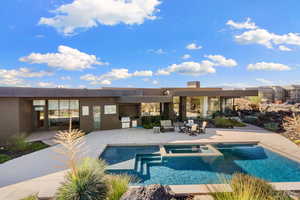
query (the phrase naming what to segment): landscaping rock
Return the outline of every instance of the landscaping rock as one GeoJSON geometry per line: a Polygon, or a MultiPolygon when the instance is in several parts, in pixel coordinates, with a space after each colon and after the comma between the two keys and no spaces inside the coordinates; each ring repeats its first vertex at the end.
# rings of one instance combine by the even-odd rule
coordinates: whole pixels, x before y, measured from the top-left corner
{"type": "Polygon", "coordinates": [[[173,196],[171,192],[171,190],[168,186],[156,185],[150,185],[146,187],[141,187],[132,189],[128,191],[122,196],[120,200],[171,200],[173,196]]]}

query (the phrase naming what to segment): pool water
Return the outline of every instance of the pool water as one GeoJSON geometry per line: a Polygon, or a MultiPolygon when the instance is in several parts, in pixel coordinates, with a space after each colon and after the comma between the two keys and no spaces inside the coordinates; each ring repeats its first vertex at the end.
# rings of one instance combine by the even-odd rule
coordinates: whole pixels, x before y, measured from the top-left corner
{"type": "Polygon", "coordinates": [[[239,172],[244,173],[264,179],[273,182],[300,182],[300,164],[260,146],[254,145],[218,145],[214,146],[224,155],[210,159],[206,157],[168,157],[162,158],[154,146],[148,147],[147,146],[135,148],[127,149],[127,147],[108,147],[100,157],[110,163],[117,163],[123,161],[128,158],[135,159],[135,165],[133,170],[108,170],[109,173],[126,173],[137,177],[138,181],[132,184],[146,185],[151,184],[173,185],[192,184],[208,184],[221,183],[224,178],[230,178],[234,173],[239,172]],[[105,153],[109,150],[110,154],[105,153]],[[111,152],[119,152],[116,154],[111,152]],[[109,161],[113,158],[113,162],[109,161]]]}

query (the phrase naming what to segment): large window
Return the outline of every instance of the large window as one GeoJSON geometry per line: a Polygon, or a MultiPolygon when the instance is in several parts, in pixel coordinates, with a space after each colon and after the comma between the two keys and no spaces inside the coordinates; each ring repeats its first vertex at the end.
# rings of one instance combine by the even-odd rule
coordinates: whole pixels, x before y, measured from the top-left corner
{"type": "Polygon", "coordinates": [[[141,103],[141,112],[142,116],[156,116],[160,115],[160,103],[141,103]]]}
{"type": "Polygon", "coordinates": [[[49,127],[54,127],[65,128],[69,126],[70,117],[72,117],[72,128],[78,128],[79,126],[79,100],[49,100],[48,103],[48,113],[49,127]]]}
{"type": "Polygon", "coordinates": [[[186,116],[189,118],[194,118],[202,116],[203,114],[204,97],[200,96],[202,97],[187,97],[186,102],[186,116]]]}
{"type": "Polygon", "coordinates": [[[218,97],[209,97],[208,100],[208,113],[211,114],[212,114],[217,111],[220,111],[220,98],[218,97]]]}

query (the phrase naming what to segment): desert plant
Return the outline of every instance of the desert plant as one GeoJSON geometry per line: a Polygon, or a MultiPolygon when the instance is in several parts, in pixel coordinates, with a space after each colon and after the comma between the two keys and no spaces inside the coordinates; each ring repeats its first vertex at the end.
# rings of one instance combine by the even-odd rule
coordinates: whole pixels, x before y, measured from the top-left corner
{"type": "Polygon", "coordinates": [[[5,154],[0,154],[0,164],[5,162],[11,159],[11,157],[5,154]]]}
{"type": "Polygon", "coordinates": [[[108,196],[108,200],[119,200],[124,193],[128,190],[128,186],[131,180],[131,177],[127,175],[112,175],[114,176],[109,175],[108,177],[109,191],[108,196]]]}
{"type": "Polygon", "coordinates": [[[58,189],[56,195],[56,200],[92,200],[90,199],[97,200],[105,200],[107,196],[108,192],[108,188],[107,181],[105,177],[105,165],[104,161],[90,158],[85,158],[76,168],[76,174],[71,171],[66,174],[65,180],[62,184],[58,189]]]}
{"type": "Polygon", "coordinates": [[[239,174],[234,174],[232,180],[227,180],[224,182],[228,184],[232,187],[232,192],[218,192],[213,194],[215,200],[293,200],[284,192],[279,192],[275,190],[272,186],[265,181],[248,175],[237,173],[239,174]]]}
{"type": "Polygon", "coordinates": [[[217,117],[214,119],[214,123],[217,128],[233,128],[233,124],[232,123],[229,119],[222,117],[217,117]]]}
{"type": "Polygon", "coordinates": [[[283,125],[285,130],[291,132],[293,132],[300,135],[300,115],[296,115],[294,113],[292,117],[288,117],[288,116],[284,118],[284,122],[285,121],[283,125]]]}
{"type": "Polygon", "coordinates": [[[37,194],[32,194],[34,195],[31,195],[27,197],[20,199],[21,200],[38,200],[39,199],[37,194]]]}
{"type": "Polygon", "coordinates": [[[84,143],[83,138],[84,134],[85,133],[80,130],[74,129],[72,131],[71,126],[68,131],[59,131],[55,136],[55,141],[60,144],[62,145],[57,149],[58,153],[60,153],[65,156],[66,156],[67,160],[66,161],[68,166],[73,174],[76,175],[77,170],[76,166],[78,162],[81,158],[80,159],[81,147],[82,147],[84,143]]]}
{"type": "Polygon", "coordinates": [[[279,129],[279,124],[274,122],[268,122],[270,123],[265,123],[264,126],[265,128],[271,131],[277,132],[279,129]]]}
{"type": "Polygon", "coordinates": [[[25,151],[29,149],[30,145],[31,144],[26,141],[26,134],[22,133],[21,134],[17,134],[11,137],[8,142],[8,146],[10,150],[16,152],[25,151]]]}
{"type": "Polygon", "coordinates": [[[234,119],[229,119],[234,127],[244,127],[247,125],[243,123],[234,119]]]}

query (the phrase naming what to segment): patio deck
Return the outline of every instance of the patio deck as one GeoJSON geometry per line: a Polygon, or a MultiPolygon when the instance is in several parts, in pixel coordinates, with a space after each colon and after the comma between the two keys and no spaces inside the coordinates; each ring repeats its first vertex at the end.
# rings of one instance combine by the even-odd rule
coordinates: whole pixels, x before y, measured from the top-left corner
{"type": "MultiPolygon", "coordinates": [[[[300,148],[290,141],[282,136],[253,126],[248,126],[243,128],[233,129],[207,129],[207,134],[196,136],[189,136],[183,133],[171,132],[157,134],[153,134],[152,130],[140,129],[125,129],[102,131],[93,132],[85,136],[85,140],[86,144],[83,150],[85,156],[93,157],[97,158],[104,149],[107,144],[146,144],[169,143],[196,143],[227,142],[244,142],[259,141],[261,144],[295,160],[300,161],[300,148]]],[[[1,177],[0,184],[0,199],[18,199],[27,195],[38,192],[41,197],[51,196],[62,180],[66,168],[60,161],[61,157],[53,150],[60,145],[56,145],[46,149],[23,156],[0,165],[0,173],[1,177]]],[[[298,188],[300,191],[300,184],[298,184],[298,188]]]]}

